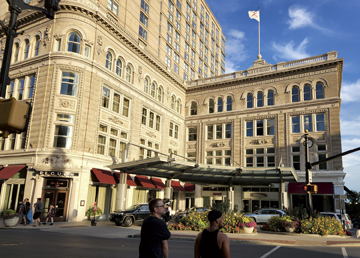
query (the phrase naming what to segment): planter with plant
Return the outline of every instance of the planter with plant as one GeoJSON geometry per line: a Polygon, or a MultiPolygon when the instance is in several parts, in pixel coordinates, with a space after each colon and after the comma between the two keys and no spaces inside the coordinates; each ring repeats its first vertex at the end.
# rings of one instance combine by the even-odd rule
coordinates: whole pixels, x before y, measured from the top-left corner
{"type": "Polygon", "coordinates": [[[299,226],[299,222],[297,221],[284,221],[286,222],[282,222],[282,226],[284,227],[287,232],[293,233],[299,226]]]}
{"type": "Polygon", "coordinates": [[[1,218],[3,218],[4,224],[4,225],[8,227],[12,227],[16,225],[17,225],[18,222],[21,216],[14,211],[15,210],[9,209],[1,212],[1,218]]]}
{"type": "Polygon", "coordinates": [[[96,208],[96,212],[94,212],[94,207],[90,207],[86,212],[86,217],[87,215],[88,220],[92,220],[94,217],[95,214],[95,220],[98,220],[103,213],[101,209],[98,207],[96,208]]]}
{"type": "Polygon", "coordinates": [[[248,221],[250,222],[246,222],[240,223],[240,225],[243,229],[245,234],[246,233],[253,233],[254,229],[257,225],[258,224],[254,221],[248,221]]]}

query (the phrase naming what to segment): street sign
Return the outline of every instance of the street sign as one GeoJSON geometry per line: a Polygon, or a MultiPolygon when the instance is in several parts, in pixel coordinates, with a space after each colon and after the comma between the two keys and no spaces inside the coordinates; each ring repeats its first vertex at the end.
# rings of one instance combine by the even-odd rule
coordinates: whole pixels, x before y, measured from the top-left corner
{"type": "Polygon", "coordinates": [[[312,171],[309,170],[308,173],[308,182],[311,183],[312,183],[312,171]]]}

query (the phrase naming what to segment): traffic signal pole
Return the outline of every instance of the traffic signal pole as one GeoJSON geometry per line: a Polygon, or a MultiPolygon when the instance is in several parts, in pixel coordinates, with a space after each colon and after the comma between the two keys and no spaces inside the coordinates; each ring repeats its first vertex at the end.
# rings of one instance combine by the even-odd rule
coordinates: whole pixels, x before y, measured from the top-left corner
{"type": "Polygon", "coordinates": [[[307,186],[306,192],[306,196],[307,212],[309,216],[310,217],[313,211],[312,196],[311,192],[312,186],[311,188],[312,176],[312,172],[310,171],[311,167],[309,156],[309,147],[308,132],[309,131],[305,130],[305,134],[304,136],[305,140],[304,144],[305,148],[305,162],[306,182],[306,188],[307,186]]]}

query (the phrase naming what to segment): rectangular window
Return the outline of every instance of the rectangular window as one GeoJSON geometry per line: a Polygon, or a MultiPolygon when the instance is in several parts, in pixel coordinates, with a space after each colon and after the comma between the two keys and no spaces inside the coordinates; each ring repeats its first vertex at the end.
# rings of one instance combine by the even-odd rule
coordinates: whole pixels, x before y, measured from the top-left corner
{"type": "Polygon", "coordinates": [[[130,100],[129,100],[125,98],[123,100],[123,111],[122,115],[126,117],[128,117],[129,113],[129,108],[130,100]]]}
{"type": "Polygon", "coordinates": [[[267,167],[275,167],[275,156],[267,156],[267,167]]]}
{"type": "Polygon", "coordinates": [[[275,128],[275,119],[268,119],[267,122],[267,135],[275,135],[274,126],[275,128]]]}
{"type": "Polygon", "coordinates": [[[139,34],[143,39],[147,40],[147,31],[141,26],[139,26],[139,34]]]}
{"type": "Polygon", "coordinates": [[[312,132],[313,131],[312,128],[312,115],[305,115],[304,118],[304,130],[308,130],[308,132],[312,132]]]}
{"type": "Polygon", "coordinates": [[[300,116],[295,116],[293,117],[292,118],[292,133],[300,133],[300,116]]]}
{"type": "Polygon", "coordinates": [[[264,167],[264,157],[263,156],[260,156],[256,157],[256,167],[264,167]]]}
{"type": "Polygon", "coordinates": [[[176,28],[179,30],[181,30],[181,26],[179,22],[177,20],[176,23],[176,28]]]}
{"type": "Polygon", "coordinates": [[[175,10],[174,9],[174,6],[172,2],[169,0],[168,2],[168,6],[171,11],[175,10]]]}
{"type": "Polygon", "coordinates": [[[293,166],[295,170],[300,170],[300,155],[294,155],[292,156],[293,162],[293,166]]]}
{"type": "Polygon", "coordinates": [[[173,16],[169,10],[168,12],[168,17],[171,22],[173,22],[173,16]]]}
{"type": "Polygon", "coordinates": [[[216,139],[222,139],[222,124],[218,125],[216,125],[216,139]]]}
{"type": "Polygon", "coordinates": [[[177,73],[179,73],[179,68],[175,63],[174,65],[174,71],[177,73]]]}
{"type": "Polygon", "coordinates": [[[316,114],[316,131],[325,131],[325,114],[316,114]]]}
{"type": "Polygon", "coordinates": [[[176,51],[180,52],[180,46],[176,41],[175,43],[175,47],[176,51]]]}
{"type": "Polygon", "coordinates": [[[188,129],[188,141],[196,141],[197,139],[197,128],[195,127],[191,127],[189,128],[188,129]]]}
{"type": "Polygon", "coordinates": [[[231,133],[232,130],[231,129],[232,125],[231,124],[227,124],[225,125],[226,129],[225,134],[225,138],[231,138],[231,137],[232,131],[231,133]]]}
{"type": "Polygon", "coordinates": [[[177,63],[179,63],[179,55],[175,53],[174,54],[174,61],[177,63]]]}
{"type": "Polygon", "coordinates": [[[105,87],[103,87],[102,102],[102,107],[109,108],[110,96],[110,89],[109,89],[105,87]]]}
{"type": "Polygon", "coordinates": [[[155,116],[153,112],[150,112],[149,117],[149,127],[153,128],[154,126],[154,120],[155,116]]]}
{"type": "Polygon", "coordinates": [[[170,123],[169,130],[169,136],[172,137],[173,135],[173,131],[174,125],[171,121],[170,123]]]}
{"type": "Polygon", "coordinates": [[[257,128],[256,127],[257,134],[255,135],[259,136],[263,136],[264,134],[264,125],[263,120],[260,120],[256,121],[256,126],[257,128]]]}
{"type": "Polygon", "coordinates": [[[246,157],[246,167],[253,167],[253,157],[246,157]]]}
{"type": "Polygon", "coordinates": [[[116,93],[114,93],[113,100],[113,110],[114,112],[119,113],[120,109],[120,95],[116,93]]]}
{"type": "Polygon", "coordinates": [[[118,142],[114,139],[110,138],[108,153],[109,156],[114,157],[115,157],[116,147],[116,142],[118,142]]]}
{"type": "Polygon", "coordinates": [[[107,5],[108,9],[110,9],[114,14],[118,15],[118,5],[112,0],[108,0],[107,5]]]}
{"type": "Polygon", "coordinates": [[[172,56],[172,48],[170,46],[166,44],[166,53],[170,56],[172,56]]]}
{"type": "Polygon", "coordinates": [[[180,126],[176,125],[175,126],[174,138],[178,139],[179,127],[180,126]]]}
{"type": "Polygon", "coordinates": [[[25,78],[21,78],[20,80],[19,78],[18,91],[18,100],[22,100],[24,96],[23,97],[24,93],[24,88],[25,78]]]}
{"type": "Polygon", "coordinates": [[[160,117],[158,114],[156,117],[156,128],[154,128],[158,131],[160,131],[160,117]]]}
{"type": "Polygon", "coordinates": [[[247,121],[246,124],[246,136],[248,137],[252,137],[253,135],[253,121],[247,121]]]}
{"type": "Polygon", "coordinates": [[[67,72],[63,71],[62,74],[62,79],[60,93],[61,94],[63,95],[76,96],[76,92],[78,80],[78,75],[74,73],[70,72],[67,72]]]}
{"type": "MultiPolygon", "coordinates": [[[[319,169],[322,170],[326,170],[327,168],[327,163],[325,162],[320,164],[319,165],[319,169]]],[[[327,155],[325,154],[318,154],[318,159],[319,161],[323,160],[327,158],[327,155]]]]}
{"type": "Polygon", "coordinates": [[[144,27],[148,27],[148,19],[141,11],[140,13],[140,22],[141,22],[146,26],[144,27]]]}
{"type": "Polygon", "coordinates": [[[147,111],[144,107],[143,109],[142,114],[142,124],[145,125],[146,125],[147,115],[147,111]]]}
{"type": "Polygon", "coordinates": [[[171,67],[171,59],[167,56],[165,56],[165,62],[167,65],[167,66],[171,67]]]}
{"type": "Polygon", "coordinates": [[[65,148],[70,149],[71,145],[72,130],[72,126],[58,125],[55,126],[54,139],[54,143],[53,147],[65,148]]]}
{"type": "Polygon", "coordinates": [[[181,20],[181,14],[177,9],[176,11],[176,17],[180,22],[181,20]]]}
{"type": "Polygon", "coordinates": [[[172,34],[173,30],[173,29],[172,25],[168,22],[167,24],[167,28],[170,33],[172,34]]]}
{"type": "Polygon", "coordinates": [[[189,47],[190,47],[188,43],[185,42],[185,49],[188,53],[189,51],[189,47]]]}
{"type": "Polygon", "coordinates": [[[171,45],[172,43],[172,38],[167,32],[167,40],[171,45]]]}
{"type": "Polygon", "coordinates": [[[207,125],[207,139],[209,140],[213,140],[213,125],[209,125],[208,127],[207,125]]]}
{"type": "Polygon", "coordinates": [[[141,7],[148,15],[149,11],[149,7],[147,3],[146,4],[145,0],[141,0],[141,7]]]}
{"type": "Polygon", "coordinates": [[[175,32],[175,37],[178,42],[180,42],[180,35],[176,30],[175,32]]]}

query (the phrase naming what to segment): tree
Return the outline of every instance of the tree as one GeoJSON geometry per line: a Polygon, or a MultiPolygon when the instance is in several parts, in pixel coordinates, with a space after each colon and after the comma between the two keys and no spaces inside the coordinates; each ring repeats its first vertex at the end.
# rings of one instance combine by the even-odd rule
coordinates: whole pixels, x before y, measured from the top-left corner
{"type": "Polygon", "coordinates": [[[346,208],[347,212],[350,216],[354,223],[356,220],[359,224],[360,218],[360,193],[353,190],[350,190],[347,194],[346,204],[346,208]]]}

